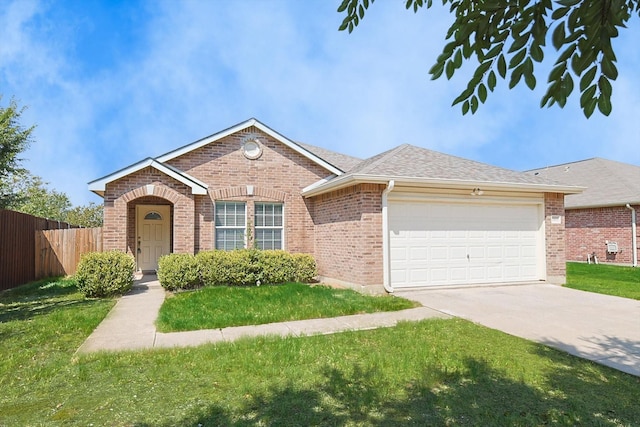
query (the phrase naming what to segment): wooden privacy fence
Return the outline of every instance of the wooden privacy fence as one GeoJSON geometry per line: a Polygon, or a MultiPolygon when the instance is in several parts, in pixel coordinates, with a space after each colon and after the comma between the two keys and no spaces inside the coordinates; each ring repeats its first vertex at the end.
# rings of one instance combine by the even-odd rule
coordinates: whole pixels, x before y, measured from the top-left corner
{"type": "Polygon", "coordinates": [[[35,275],[37,279],[45,277],[74,274],[81,256],[86,253],[91,252],[102,251],[102,228],[77,228],[73,229],[43,230],[35,231],[35,275]]]}
{"type": "Polygon", "coordinates": [[[36,232],[44,230],[54,230],[59,229],[63,231],[77,230],[67,223],[45,219],[14,211],[0,209],[0,290],[8,289],[40,278],[54,275],[67,274],[75,269],[75,264],[70,259],[79,257],[84,250],[91,251],[100,251],[102,247],[101,229],[80,229],[84,230],[101,230],[99,231],[82,231],[78,234],[70,233],[65,237],[52,237],[54,244],[49,250],[44,246],[38,246],[46,249],[36,252],[36,232]],[[77,245],[72,239],[77,236],[80,241],[84,239],[93,241],[95,246],[82,243],[77,245]],[[65,251],[70,251],[74,253],[73,257],[65,255],[65,251]],[[73,269],[67,271],[66,267],[73,264],[73,269]],[[35,268],[41,259],[44,264],[35,268]],[[76,246],[80,252],[76,255],[76,246]],[[87,238],[84,233],[92,235],[87,238]],[[66,249],[67,245],[74,249],[66,249]],[[49,270],[48,266],[56,266],[49,270]],[[99,236],[95,238],[93,233],[99,236]]]}

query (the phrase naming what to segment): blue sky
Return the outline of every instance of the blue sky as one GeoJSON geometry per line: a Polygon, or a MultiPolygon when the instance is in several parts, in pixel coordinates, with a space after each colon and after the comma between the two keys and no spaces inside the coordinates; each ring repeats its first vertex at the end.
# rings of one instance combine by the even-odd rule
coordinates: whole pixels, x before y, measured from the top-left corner
{"type": "MultiPolygon", "coordinates": [[[[613,112],[608,118],[596,114],[587,121],[578,108],[579,97],[572,98],[565,109],[539,109],[539,101],[546,89],[546,73],[539,78],[535,92],[524,87],[509,91],[503,81],[476,115],[463,116],[451,103],[465,86],[470,66],[451,80],[431,81],[427,72],[440,52],[451,17],[439,4],[415,14],[404,9],[404,1],[376,1],[361,25],[352,35],[336,31],[343,17],[336,12],[340,0],[308,0],[88,1],[5,0],[0,8],[0,92],[4,107],[12,96],[28,108],[22,116],[22,125],[37,125],[32,146],[24,155],[26,168],[50,182],[50,187],[68,194],[75,205],[102,200],[88,191],[86,183],[147,157],[156,156],[253,117],[287,137],[364,158],[404,143],[408,143],[520,171],[597,156],[640,165],[638,121],[640,117],[640,61],[638,18],[615,43],[620,75],[614,85],[613,112]]],[[[547,49],[547,69],[554,60],[552,48],[547,49]]]]}

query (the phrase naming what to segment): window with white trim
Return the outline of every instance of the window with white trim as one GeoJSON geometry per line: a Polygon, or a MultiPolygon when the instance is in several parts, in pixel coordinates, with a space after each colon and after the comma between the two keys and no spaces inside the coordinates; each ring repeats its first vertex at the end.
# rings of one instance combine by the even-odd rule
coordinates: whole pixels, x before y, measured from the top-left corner
{"type": "Polygon", "coordinates": [[[246,213],[246,204],[243,202],[233,202],[215,201],[215,249],[231,250],[245,247],[246,213]]]}
{"type": "Polygon", "coordinates": [[[256,247],[260,249],[283,249],[283,203],[255,203],[255,239],[256,247]]]}

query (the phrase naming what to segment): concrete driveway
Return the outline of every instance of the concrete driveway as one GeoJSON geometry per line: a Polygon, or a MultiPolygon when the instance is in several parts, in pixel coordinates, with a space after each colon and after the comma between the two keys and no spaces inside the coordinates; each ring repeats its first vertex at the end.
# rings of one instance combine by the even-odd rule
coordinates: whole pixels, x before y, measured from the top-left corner
{"type": "Polygon", "coordinates": [[[554,285],[536,283],[523,285],[406,291],[398,292],[398,296],[415,300],[427,307],[517,336],[558,348],[575,355],[640,377],[640,301],[585,292],[554,285]]]}

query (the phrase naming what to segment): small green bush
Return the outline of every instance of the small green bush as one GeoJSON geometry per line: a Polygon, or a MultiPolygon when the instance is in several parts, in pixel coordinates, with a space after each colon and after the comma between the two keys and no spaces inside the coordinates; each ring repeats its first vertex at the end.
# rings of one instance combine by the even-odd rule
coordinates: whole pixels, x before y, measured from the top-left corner
{"type": "Polygon", "coordinates": [[[260,253],[261,281],[264,284],[278,284],[293,281],[295,276],[295,265],[291,254],[282,250],[265,250],[260,253]]]}
{"type": "Polygon", "coordinates": [[[195,256],[191,254],[171,254],[160,257],[158,264],[158,278],[162,286],[166,289],[172,291],[184,289],[192,289],[200,286],[201,284],[198,266],[198,262],[195,256]]]}
{"type": "Polygon", "coordinates": [[[87,297],[108,297],[122,295],[127,292],[132,288],[135,268],[135,262],[132,256],[119,251],[110,251],[106,252],[96,252],[83,255],[78,266],[75,276],[78,283],[79,290],[87,297]]]}
{"type": "Polygon", "coordinates": [[[316,265],[312,256],[307,254],[291,254],[285,251],[278,250],[238,249],[240,250],[226,251],[217,250],[201,252],[196,255],[201,282],[205,286],[217,286],[221,285],[234,286],[241,286],[263,284],[276,284],[294,281],[309,282],[316,276],[316,265]]]}
{"type": "Polygon", "coordinates": [[[293,281],[304,283],[308,283],[312,282],[317,275],[317,266],[314,258],[310,254],[298,253],[296,254],[292,254],[294,269],[295,275],[294,273],[293,281]]]}
{"type": "Polygon", "coordinates": [[[240,250],[226,251],[218,250],[202,252],[197,255],[201,279],[204,286],[212,286],[223,285],[236,286],[255,285],[257,281],[261,279],[260,269],[258,263],[258,259],[260,258],[259,251],[254,249],[238,249],[240,250]]]}

